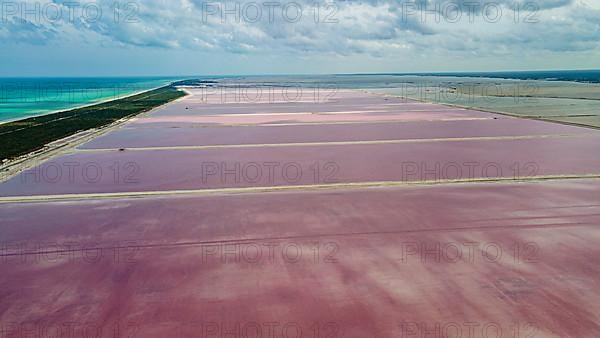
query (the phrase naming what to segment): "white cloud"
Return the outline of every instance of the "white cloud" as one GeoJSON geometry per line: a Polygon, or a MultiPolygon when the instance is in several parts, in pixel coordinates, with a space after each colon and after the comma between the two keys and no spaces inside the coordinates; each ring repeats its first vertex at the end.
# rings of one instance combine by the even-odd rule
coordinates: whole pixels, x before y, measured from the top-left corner
{"type": "MultiPolygon", "coordinates": [[[[301,0],[277,2],[278,6],[266,5],[267,1],[248,1],[238,2],[236,13],[223,13],[225,3],[196,0],[138,0],[137,5],[127,7],[127,2],[121,2],[118,12],[112,7],[116,0],[96,0],[102,11],[101,19],[89,21],[95,12],[89,8],[86,16],[84,9],[86,2],[75,8],[73,18],[69,17],[68,0],[52,0],[14,2],[23,6],[54,9],[57,4],[64,11],[61,20],[47,20],[52,11],[37,17],[13,13],[14,9],[3,0],[2,23],[0,27],[0,45],[9,43],[58,45],[76,48],[90,43],[116,47],[143,48],[238,54],[268,54],[307,56],[337,56],[364,55],[377,58],[417,58],[427,54],[441,59],[447,55],[455,57],[513,56],[532,55],[539,53],[566,53],[599,50],[600,10],[595,2],[564,0],[547,0],[536,2],[537,6],[526,5],[532,1],[518,1],[519,11],[515,11],[514,0],[478,0],[479,7],[465,5],[473,0],[412,0],[406,3],[390,0],[342,1],[327,6],[321,1],[319,8],[314,7],[314,0],[301,0]],[[260,19],[255,20],[257,3],[262,12],[260,19]],[[295,22],[294,18],[298,7],[303,15],[295,22]],[[503,14],[495,21],[498,7],[503,14]],[[529,19],[538,23],[522,22],[529,19]]],[[[227,0],[227,10],[236,9],[236,3],[227,0]]]]}

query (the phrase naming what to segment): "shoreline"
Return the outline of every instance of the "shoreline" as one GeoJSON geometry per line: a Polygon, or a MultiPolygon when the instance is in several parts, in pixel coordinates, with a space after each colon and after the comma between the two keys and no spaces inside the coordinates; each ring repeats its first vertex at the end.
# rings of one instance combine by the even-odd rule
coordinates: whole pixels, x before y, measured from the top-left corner
{"type": "Polygon", "coordinates": [[[0,125],[0,141],[4,145],[0,150],[0,158],[2,162],[0,167],[4,168],[18,162],[23,158],[34,157],[40,152],[44,153],[53,143],[57,143],[83,133],[88,133],[99,130],[118,122],[154,109],[179,98],[186,96],[186,93],[178,89],[172,83],[167,85],[125,97],[101,103],[97,103],[83,107],[43,115],[6,123],[0,125]]]}
{"type": "Polygon", "coordinates": [[[180,81],[182,80],[174,80],[166,84],[160,86],[154,87],[140,91],[138,91],[119,97],[105,98],[89,103],[75,106],[63,109],[55,110],[43,113],[36,115],[29,116],[13,119],[0,121],[0,126],[9,123],[17,122],[31,118],[41,117],[53,114],[62,113],[77,109],[86,108],[96,105],[127,98],[137,95],[142,94],[155,90],[166,87],[171,86],[176,82],[180,81]]]}

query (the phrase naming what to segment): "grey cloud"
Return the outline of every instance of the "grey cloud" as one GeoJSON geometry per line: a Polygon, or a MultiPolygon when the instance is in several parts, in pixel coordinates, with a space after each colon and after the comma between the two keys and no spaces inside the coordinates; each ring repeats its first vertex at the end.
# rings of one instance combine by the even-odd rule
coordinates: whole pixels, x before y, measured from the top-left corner
{"type": "MultiPolygon", "coordinates": [[[[235,54],[245,54],[266,51],[336,54],[340,55],[365,54],[382,57],[407,50],[463,53],[467,55],[480,54],[507,53],[526,49],[536,50],[567,51],[591,49],[598,47],[599,25],[599,13],[568,0],[550,0],[536,2],[541,11],[539,24],[519,24],[506,20],[494,25],[483,22],[473,23],[437,23],[417,15],[405,15],[401,2],[389,0],[338,1],[337,23],[323,23],[323,19],[330,11],[321,10],[318,23],[314,23],[314,17],[309,10],[314,0],[295,1],[304,9],[302,19],[294,23],[288,22],[282,18],[280,8],[274,22],[268,21],[267,13],[256,23],[243,20],[236,22],[231,15],[223,23],[219,14],[204,16],[203,11],[210,1],[194,0],[144,0],[139,2],[139,11],[136,15],[137,23],[127,23],[122,20],[115,21],[111,11],[107,11],[98,22],[89,23],[79,18],[71,23],[64,18],[61,23],[18,23],[15,18],[7,24],[0,25],[0,36],[35,44],[69,35],[92,39],[98,36],[116,44],[167,49],[178,49],[222,51],[235,54]],[[542,15],[547,12],[553,12],[546,17],[542,15]]],[[[474,0],[414,0],[408,3],[433,8],[438,4],[454,3],[465,7],[474,0]]],[[[108,9],[115,0],[97,0],[102,7],[108,9]]],[[[495,2],[507,8],[513,4],[515,0],[500,0],[495,2]]],[[[477,0],[480,6],[494,2],[486,0],[477,0]]],[[[240,2],[241,8],[251,1],[240,2]]],[[[522,0],[518,3],[522,6],[529,1],[522,0]]],[[[60,5],[66,0],[54,0],[60,5]]]]}

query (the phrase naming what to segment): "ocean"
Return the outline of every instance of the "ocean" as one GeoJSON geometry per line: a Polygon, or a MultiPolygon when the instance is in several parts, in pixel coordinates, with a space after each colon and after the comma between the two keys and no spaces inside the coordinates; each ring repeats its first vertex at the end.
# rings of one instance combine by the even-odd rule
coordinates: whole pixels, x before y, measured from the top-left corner
{"type": "Polygon", "coordinates": [[[11,121],[91,104],[106,100],[110,100],[166,85],[181,78],[158,77],[154,78],[142,77],[106,78],[0,78],[0,122],[11,121]]]}

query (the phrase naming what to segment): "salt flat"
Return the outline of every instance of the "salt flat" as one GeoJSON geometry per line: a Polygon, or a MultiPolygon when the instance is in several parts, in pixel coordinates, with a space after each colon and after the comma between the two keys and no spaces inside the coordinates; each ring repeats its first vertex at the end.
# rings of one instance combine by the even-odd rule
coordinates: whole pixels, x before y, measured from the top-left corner
{"type": "MultiPolygon", "coordinates": [[[[235,336],[297,336],[380,337],[419,336],[435,330],[439,336],[492,336],[516,337],[592,337],[600,334],[599,263],[596,259],[600,246],[600,159],[594,155],[600,145],[600,131],[352,91],[338,92],[335,101],[279,97],[250,102],[225,102],[198,90],[188,89],[192,95],[137,117],[127,123],[0,185],[3,243],[0,288],[0,323],[27,323],[36,329],[78,322],[77,332],[94,325],[107,336],[117,323],[121,333],[146,337],[235,336]]],[[[22,326],[4,328],[22,334],[22,326]]]]}

